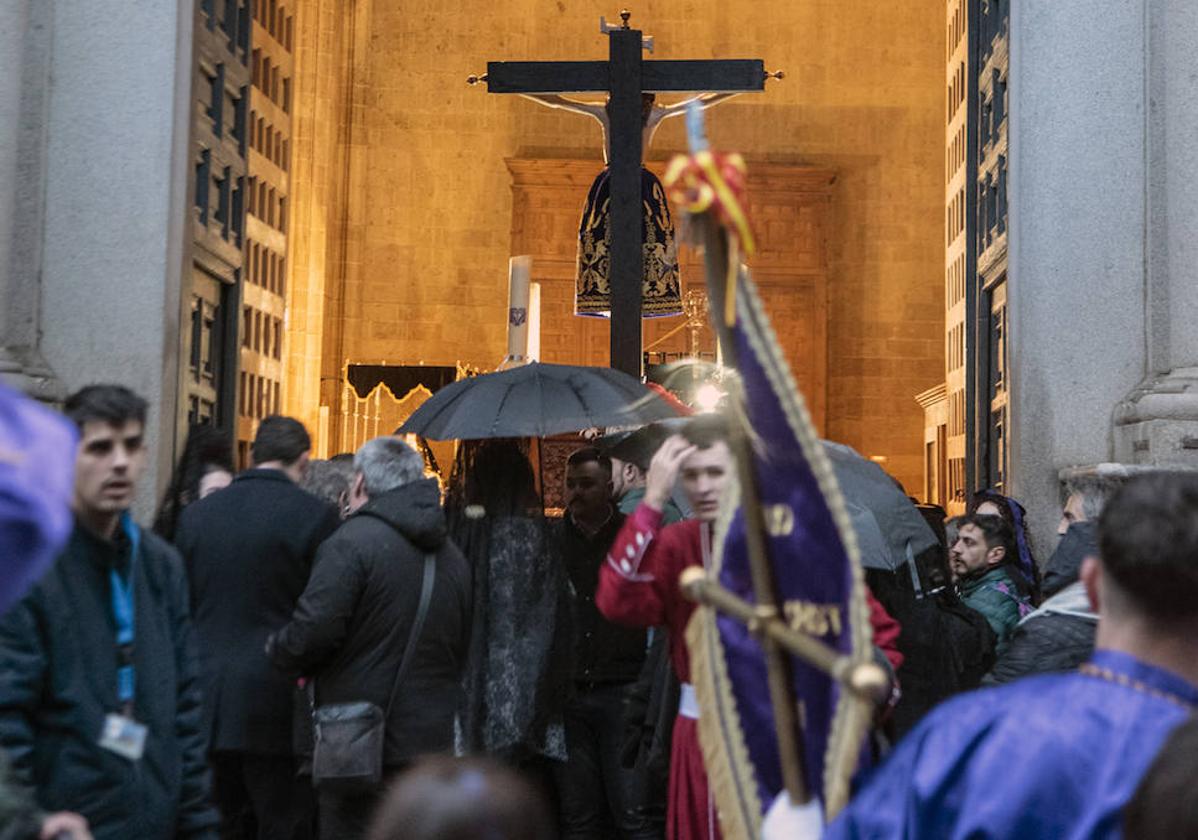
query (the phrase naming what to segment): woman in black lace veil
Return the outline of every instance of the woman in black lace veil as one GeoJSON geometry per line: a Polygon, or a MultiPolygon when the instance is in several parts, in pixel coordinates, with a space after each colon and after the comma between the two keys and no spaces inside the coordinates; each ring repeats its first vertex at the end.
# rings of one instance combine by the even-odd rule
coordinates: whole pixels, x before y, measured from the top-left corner
{"type": "Polygon", "coordinates": [[[564,761],[566,754],[562,709],[570,687],[572,644],[568,581],[538,494],[525,440],[463,441],[452,472],[446,504],[451,536],[473,566],[473,629],[465,679],[465,700],[460,721],[460,751],[493,755],[522,766],[544,758],[564,761]]]}
{"type": "Polygon", "coordinates": [[[233,477],[232,447],[230,437],[224,432],[211,426],[194,426],[190,431],[153,525],[153,531],[171,543],[181,514],[187,505],[229,484],[233,477]]]}

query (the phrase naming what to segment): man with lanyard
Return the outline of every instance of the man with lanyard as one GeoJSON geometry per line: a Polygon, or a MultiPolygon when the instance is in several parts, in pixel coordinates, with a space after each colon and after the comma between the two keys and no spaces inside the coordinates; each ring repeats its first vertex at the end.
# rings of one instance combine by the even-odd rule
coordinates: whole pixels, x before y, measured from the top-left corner
{"type": "Polygon", "coordinates": [[[34,791],[39,805],[47,811],[70,810],[85,816],[96,840],[136,838],[216,838],[218,818],[209,801],[195,651],[190,628],[186,582],[177,552],[150,532],[142,531],[128,514],[145,464],[146,402],[122,385],[88,386],[67,399],[65,412],[79,430],[72,508],[76,521],[68,544],[44,578],[0,620],[0,745],[11,759],[15,778],[34,791]]]}

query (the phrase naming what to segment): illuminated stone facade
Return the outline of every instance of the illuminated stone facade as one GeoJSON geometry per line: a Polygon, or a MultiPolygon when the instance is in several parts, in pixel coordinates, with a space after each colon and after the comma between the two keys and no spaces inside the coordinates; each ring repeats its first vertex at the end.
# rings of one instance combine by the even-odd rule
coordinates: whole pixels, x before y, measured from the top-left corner
{"type": "MultiPolygon", "coordinates": [[[[350,371],[370,367],[492,367],[504,352],[505,268],[521,216],[512,162],[556,159],[598,166],[599,131],[585,120],[464,85],[490,58],[600,58],[606,49],[594,23],[618,10],[599,3],[465,2],[420,12],[395,0],[292,0],[272,35],[268,7],[237,0],[168,0],[139,4],[136,18],[113,14],[109,4],[0,0],[0,182],[0,370],[0,376],[51,402],[89,381],[122,381],[150,398],[151,476],[138,513],[150,510],[191,421],[215,421],[246,439],[258,415],[278,406],[308,422],[323,453],[341,447],[350,371]],[[270,58],[269,95],[252,86],[254,48],[270,58]],[[246,177],[274,188],[275,222],[256,185],[251,214],[246,177]],[[290,111],[278,104],[290,67],[294,55],[290,111]]],[[[1062,468],[1104,461],[1183,465],[1198,459],[1198,241],[1195,81],[1189,65],[1198,30],[1189,0],[1111,0],[1098,15],[1086,0],[972,1],[955,25],[953,2],[851,3],[835,0],[703,7],[655,0],[635,9],[634,22],[656,37],[657,58],[759,56],[788,78],[713,110],[708,123],[715,146],[743,151],[755,172],[810,168],[832,174],[818,248],[826,263],[826,340],[810,324],[811,292],[783,284],[776,310],[803,342],[788,346],[799,370],[826,347],[824,379],[799,372],[810,395],[825,394],[825,433],[879,458],[914,491],[924,482],[929,442],[953,465],[923,486],[954,505],[983,483],[999,483],[1026,504],[1035,535],[1050,540],[1062,468]],[[984,38],[982,11],[996,24],[984,38]]],[[[648,157],[658,163],[683,147],[682,126],[665,126],[648,157]]],[[[555,353],[564,361],[581,335],[558,321],[555,353]]],[[[546,261],[572,258],[564,239],[546,261]]],[[[764,210],[758,224],[784,226],[764,210]]]]}
{"type": "Polygon", "coordinates": [[[244,244],[250,69],[250,0],[200,0],[195,10],[192,144],[191,226],[180,319],[180,396],[177,407],[177,433],[180,443],[192,425],[216,425],[233,433],[237,367],[238,305],[244,273],[242,256],[244,244]]]}
{"type": "Polygon", "coordinates": [[[260,420],[267,415],[281,412],[284,368],[288,240],[290,224],[289,176],[291,152],[291,116],[294,98],[292,53],[295,34],[295,13],[275,0],[257,0],[253,8],[253,26],[247,172],[246,235],[243,257],[245,265],[242,300],[237,439],[238,460],[248,464],[248,449],[260,420]]]}
{"type": "MultiPolygon", "coordinates": [[[[465,85],[465,75],[483,70],[488,59],[583,59],[607,54],[597,18],[619,11],[594,2],[578,6],[467,2],[425,17],[398,2],[303,0],[297,11],[292,258],[290,275],[285,406],[322,433],[322,445],[335,452],[347,365],[494,366],[503,357],[507,261],[517,245],[519,185],[509,162],[553,159],[590,165],[585,181],[600,167],[599,128],[587,119],[465,85]]],[[[657,58],[759,56],[788,78],[711,110],[708,123],[714,145],[744,152],[751,170],[807,166],[830,174],[818,241],[794,248],[822,254],[827,308],[819,328],[792,332],[791,357],[825,373],[804,383],[813,402],[824,401],[825,433],[874,456],[915,492],[923,481],[922,412],[913,397],[944,378],[944,338],[941,142],[944,48],[941,0],[879,5],[817,0],[793,4],[744,4],[745,14],[650,2],[634,9],[633,22],[655,37],[657,58]]],[[[557,316],[543,333],[576,336],[575,351],[554,345],[555,361],[602,362],[606,326],[557,316]]],[[[774,304],[780,324],[810,323],[807,311],[822,304],[798,284],[774,304]]],[[[647,158],[660,163],[685,146],[681,120],[664,124],[647,158]]],[[[582,209],[587,183],[580,183],[574,195],[561,195],[560,230],[582,209]]],[[[759,218],[771,238],[807,236],[768,211],[759,218]]],[[[545,260],[571,263],[575,246],[564,233],[545,260]]],[[[646,328],[646,344],[674,325],[667,320],[646,328]]]]}

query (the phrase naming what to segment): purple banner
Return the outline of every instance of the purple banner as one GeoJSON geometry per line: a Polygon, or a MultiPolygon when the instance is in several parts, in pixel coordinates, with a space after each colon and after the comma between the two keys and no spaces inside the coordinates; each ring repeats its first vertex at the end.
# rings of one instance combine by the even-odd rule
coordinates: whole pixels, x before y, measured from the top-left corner
{"type": "MultiPolygon", "coordinates": [[[[738,324],[734,331],[738,370],[753,441],[753,466],[768,537],[767,544],[780,601],[788,624],[857,659],[871,657],[871,635],[861,573],[855,561],[855,538],[829,463],[749,279],[743,276],[738,295],[738,324]]],[[[708,627],[692,637],[692,656],[700,659],[698,686],[704,747],[724,822],[731,833],[758,833],[760,816],[784,787],[762,645],[739,620],[706,611],[708,627]],[[742,811],[739,821],[728,813],[742,811]]],[[[863,732],[860,701],[842,692],[827,674],[789,656],[798,707],[807,781],[811,792],[834,808],[847,796],[847,784],[862,750],[863,732]]],[[[718,582],[744,600],[755,601],[748,556],[743,510],[737,509],[726,523],[717,550],[718,582]]]]}

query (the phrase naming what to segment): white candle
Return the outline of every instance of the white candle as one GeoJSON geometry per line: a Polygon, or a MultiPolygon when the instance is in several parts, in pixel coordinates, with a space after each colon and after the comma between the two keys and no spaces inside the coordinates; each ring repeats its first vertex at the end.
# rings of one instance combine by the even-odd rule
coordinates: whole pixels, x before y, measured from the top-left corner
{"type": "Polygon", "coordinates": [[[527,357],[529,334],[529,291],[532,257],[525,255],[511,257],[509,263],[509,291],[507,313],[507,353],[503,366],[525,363],[527,357]]]}
{"type": "Polygon", "coordinates": [[[527,346],[527,358],[531,361],[539,361],[541,353],[541,283],[530,283],[529,292],[529,314],[528,318],[529,328],[527,346]]]}

